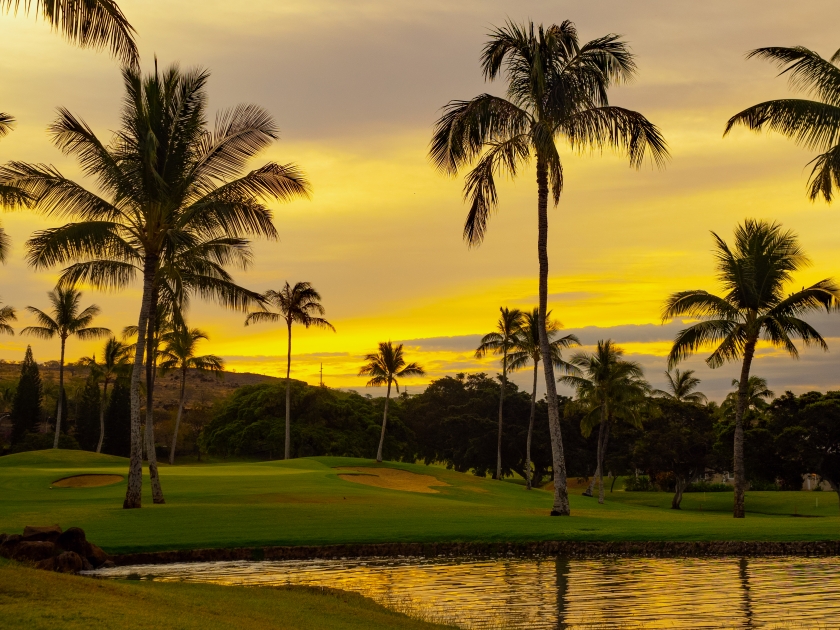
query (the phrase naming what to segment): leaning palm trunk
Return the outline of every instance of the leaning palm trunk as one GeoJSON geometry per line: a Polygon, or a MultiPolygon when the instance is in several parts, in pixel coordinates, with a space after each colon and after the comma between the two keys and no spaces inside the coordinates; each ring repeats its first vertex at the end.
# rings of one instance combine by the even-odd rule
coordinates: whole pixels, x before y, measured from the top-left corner
{"type": "Polygon", "coordinates": [[[384,410],[380,441],[378,448],[376,461],[381,463],[383,460],[383,452],[384,440],[386,432],[387,418],[391,387],[391,380],[389,379],[388,381],[386,399],[384,410]]]}
{"type": "Polygon", "coordinates": [[[599,450],[600,450],[598,468],[599,498],[598,500],[599,504],[603,504],[605,499],[605,492],[603,480],[604,463],[605,455],[610,433],[611,425],[610,419],[608,416],[604,432],[603,441],[599,450]]]}
{"type": "Polygon", "coordinates": [[[144,274],[143,293],[140,312],[138,320],[138,330],[134,361],[130,383],[131,418],[130,431],[130,458],[128,483],[123,509],[141,508],[142,490],[142,462],[143,446],[140,427],[140,382],[144,364],[145,338],[151,304],[155,271],[157,264],[153,258],[147,257],[144,263],[144,274]]]}
{"type": "Polygon", "coordinates": [[[672,501],[671,509],[675,509],[679,510],[683,496],[684,491],[688,484],[688,479],[678,475],[675,481],[675,494],[672,501]]]}
{"type": "Polygon", "coordinates": [[[63,406],[63,394],[64,390],[63,379],[65,348],[65,341],[62,337],[61,343],[61,347],[59,373],[59,392],[57,409],[55,433],[53,449],[58,449],[62,418],[63,406]]]}
{"type": "Polygon", "coordinates": [[[501,480],[502,474],[502,442],[503,420],[503,412],[505,395],[506,383],[507,357],[507,351],[505,348],[503,356],[503,370],[502,374],[500,395],[498,419],[497,457],[497,462],[495,479],[501,480]]]}
{"type": "Polygon", "coordinates": [[[96,450],[96,453],[100,453],[104,442],[105,428],[104,420],[107,397],[108,378],[106,377],[104,381],[102,399],[100,405],[100,434],[96,450]]]}
{"type": "Polygon", "coordinates": [[[751,364],[754,355],[756,340],[751,339],[745,344],[744,356],[738,390],[738,399],[736,407],[736,420],[735,424],[733,460],[735,481],[733,514],[733,518],[745,518],[745,505],[744,501],[746,485],[744,455],[744,435],[743,416],[747,405],[749,376],[751,364]]]}
{"type": "Polygon", "coordinates": [[[596,450],[596,470],[590,481],[588,488],[583,494],[585,496],[592,497],[596,481],[597,481],[600,471],[601,454],[604,437],[605,422],[602,412],[601,422],[599,424],[599,429],[596,450]]]}
{"type": "MultiPolygon", "coordinates": [[[[292,339],[292,324],[289,320],[288,325],[287,363],[286,386],[285,415],[285,431],[284,460],[290,459],[290,370],[292,339]]],[[[381,444],[380,446],[380,460],[381,458],[381,444]]]]}
{"type": "Polygon", "coordinates": [[[169,459],[169,464],[174,465],[176,446],[179,433],[179,428],[185,402],[185,385],[187,374],[187,369],[185,365],[182,369],[182,374],[180,392],[179,405],[174,430],[169,459]]]}
{"type": "Polygon", "coordinates": [[[539,362],[535,360],[534,368],[533,386],[531,400],[529,423],[527,435],[525,473],[526,471],[526,489],[531,491],[532,487],[531,454],[531,447],[533,427],[535,415],[535,408],[537,388],[539,362]]]}
{"type": "Polygon", "coordinates": [[[537,156],[538,211],[539,302],[539,327],[540,349],[546,382],[546,391],[552,451],[552,465],[554,481],[554,499],[551,516],[570,516],[570,508],[568,498],[566,469],[561,430],[559,409],[551,350],[546,328],[547,306],[548,257],[547,250],[548,222],[547,214],[548,196],[548,182],[546,166],[543,160],[537,156]]]}
{"type": "Polygon", "coordinates": [[[154,504],[164,504],[165,500],[163,495],[159,477],[154,434],[154,400],[153,402],[155,373],[157,354],[156,340],[158,332],[156,327],[158,292],[156,286],[153,291],[149,312],[149,317],[146,334],[147,353],[146,358],[146,423],[145,428],[147,455],[150,479],[154,504]]]}

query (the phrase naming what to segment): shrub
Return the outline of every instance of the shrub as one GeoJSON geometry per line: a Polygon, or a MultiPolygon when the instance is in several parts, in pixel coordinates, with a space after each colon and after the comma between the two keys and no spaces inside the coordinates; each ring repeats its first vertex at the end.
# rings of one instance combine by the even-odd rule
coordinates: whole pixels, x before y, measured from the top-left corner
{"type": "MultiPolygon", "coordinates": [[[[52,449],[54,442],[54,433],[28,433],[19,441],[13,445],[11,452],[16,453],[31,451],[52,449]]],[[[80,450],[78,442],[72,437],[65,434],[60,434],[59,439],[59,448],[69,450],[80,450]]]]}
{"type": "Polygon", "coordinates": [[[624,487],[625,491],[648,492],[656,491],[656,488],[648,476],[641,475],[637,477],[627,477],[624,481],[624,487]]]}
{"type": "Polygon", "coordinates": [[[684,492],[688,493],[695,492],[734,492],[734,485],[723,483],[715,483],[703,481],[689,483],[684,492]]]}
{"type": "Polygon", "coordinates": [[[757,491],[778,491],[782,490],[779,484],[774,481],[772,482],[756,480],[757,481],[750,481],[749,486],[750,490],[757,491]]]}

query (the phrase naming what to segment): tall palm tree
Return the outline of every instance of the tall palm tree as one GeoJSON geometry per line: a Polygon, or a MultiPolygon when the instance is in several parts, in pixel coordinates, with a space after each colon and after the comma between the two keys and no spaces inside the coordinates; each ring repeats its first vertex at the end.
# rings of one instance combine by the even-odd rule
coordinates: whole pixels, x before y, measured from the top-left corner
{"type": "Polygon", "coordinates": [[[89,367],[95,378],[103,383],[103,391],[100,403],[100,435],[95,452],[100,453],[104,442],[105,430],[104,416],[108,400],[108,386],[118,378],[126,376],[130,369],[130,363],[131,347],[111,336],[106,342],[103,350],[101,363],[96,360],[96,356],[83,358],[80,363],[89,367]]]}
{"type": "Polygon", "coordinates": [[[833,279],[824,279],[811,286],[785,295],[793,273],[809,263],[794,232],[782,230],[779,224],[756,220],[748,220],[736,227],[734,247],[730,248],[722,238],[712,232],[716,250],[718,277],[725,293],[722,297],[701,290],[690,290],[672,294],[666,301],[662,315],[664,322],[682,316],[703,320],[677,333],[668,358],[669,367],[708,346],[718,345],[705,362],[713,369],[731,361],[741,361],[734,439],[734,464],[735,486],[733,514],[735,518],[744,518],[744,495],[746,483],[744,464],[744,433],[743,416],[746,407],[751,366],[759,339],[784,349],[794,358],[798,358],[798,351],[793,339],[801,339],[806,346],[815,345],[827,351],[827,344],[820,334],[800,317],[821,309],[834,310],[840,297],[840,289],[833,279]]]}
{"type": "Polygon", "coordinates": [[[680,402],[686,402],[698,404],[705,404],[707,401],[707,397],[699,391],[695,391],[702,380],[694,376],[695,370],[689,370],[681,371],[678,369],[673,370],[669,369],[665,373],[667,381],[667,390],[654,389],[651,394],[680,402]]]}
{"type": "MultiPolygon", "coordinates": [[[[530,312],[524,312],[523,321],[518,332],[515,336],[513,345],[508,360],[508,370],[513,371],[526,367],[529,362],[533,363],[534,370],[530,412],[526,448],[526,489],[531,490],[531,447],[533,427],[535,414],[538,373],[538,369],[541,359],[541,353],[539,335],[539,309],[535,308],[530,312]]],[[[551,319],[547,319],[546,326],[552,357],[552,363],[556,367],[568,370],[575,368],[562,359],[562,349],[580,345],[579,339],[572,334],[557,338],[563,324],[551,319]]],[[[552,311],[548,311],[549,318],[552,311]]]]}
{"type": "Polygon", "coordinates": [[[376,461],[381,462],[386,429],[391,387],[393,383],[399,394],[399,378],[425,375],[424,369],[415,362],[406,364],[403,354],[403,344],[394,346],[391,341],[379,343],[378,353],[366,355],[364,359],[367,363],[360,368],[358,375],[371,377],[365,386],[372,387],[387,386],[381,433],[377,454],[376,461]]]}
{"type": "Polygon", "coordinates": [[[32,306],[26,306],[27,310],[34,315],[40,326],[25,327],[20,333],[48,339],[58,336],[60,341],[59,387],[54,444],[53,449],[58,448],[62,420],[64,393],[64,370],[65,348],[68,338],[75,336],[82,340],[94,339],[110,334],[110,330],[103,327],[90,327],[91,322],[100,312],[98,305],[91,305],[80,311],[81,292],[73,288],[64,288],[59,286],[46,294],[52,305],[52,315],[32,306]]]}
{"type": "Polygon", "coordinates": [[[614,147],[626,153],[632,167],[640,167],[648,154],[657,165],[662,165],[669,154],[659,130],[640,113],[608,104],[608,88],[630,80],[636,72],[635,60],[626,43],[613,34],[580,44],[574,24],[568,21],[547,27],[509,23],[492,31],[481,58],[485,80],[494,80],[504,74],[507,81],[507,98],[484,94],[469,101],[450,101],[436,124],[430,150],[431,159],[438,169],[453,176],[472,163],[476,164],[465,180],[465,197],[471,202],[463,234],[470,246],[481,244],[489,216],[498,203],[494,177],[502,173],[513,177],[532,159],[536,161],[539,282],[540,338],[545,377],[552,445],[555,494],[552,515],[570,514],[566,483],[566,472],[554,373],[546,327],[548,286],[548,193],[557,206],[564,185],[562,163],[556,142],[564,139],[573,152],[614,147]]]}
{"type": "Polygon", "coordinates": [[[781,69],[780,75],[787,75],[790,87],[796,91],[803,92],[815,99],[780,99],[763,102],[743,110],[728,120],[724,133],[724,137],[738,124],[757,132],[765,129],[783,134],[808,150],[818,151],[819,155],[811,161],[812,168],[809,180],[809,196],[812,201],[821,195],[827,203],[832,201],[836,187],[840,186],[840,49],[828,60],[824,59],[817,53],[802,46],[792,47],[768,47],[755,49],[748,54],[748,58],[755,57],[769,61],[781,69]]]}
{"type": "Polygon", "coordinates": [[[585,495],[591,496],[597,479],[599,487],[599,503],[604,503],[603,466],[612,423],[619,418],[640,427],[640,411],[644,406],[650,387],[644,379],[643,370],[639,363],[622,359],[624,351],[608,339],[597,342],[596,350],[593,354],[577,353],[569,361],[580,373],[563,376],[558,380],[576,389],[577,398],[576,404],[585,414],[581,424],[584,435],[589,435],[595,424],[599,424],[596,471],[585,495]]]}
{"type": "Polygon", "coordinates": [[[108,48],[112,55],[126,65],[136,66],[139,60],[134,37],[135,32],[114,0],[34,0],[0,0],[0,12],[7,13],[11,11],[17,13],[21,8],[27,16],[31,11],[34,3],[34,11],[56,31],[60,33],[69,41],[83,48],[108,48]]]}
{"type": "Polygon", "coordinates": [[[276,313],[266,309],[249,313],[245,321],[246,327],[251,323],[284,321],[287,327],[287,365],[286,382],[284,459],[290,459],[290,374],[292,339],[292,327],[294,323],[302,324],[305,328],[314,327],[335,331],[334,326],[321,316],[325,314],[325,308],[320,304],[321,296],[309,282],[297,282],[293,287],[287,281],[280,291],[269,290],[263,296],[266,303],[276,307],[276,313]]]}
{"type": "Polygon", "coordinates": [[[174,464],[176,446],[179,428],[185,401],[185,387],[187,374],[190,369],[206,371],[220,372],[224,370],[224,359],[215,355],[196,356],[195,351],[199,341],[210,339],[206,333],[196,328],[189,329],[185,326],[177,326],[172,330],[166,333],[161,337],[164,345],[160,355],[161,360],[159,367],[164,373],[170,370],[179,370],[181,378],[179,403],[169,460],[170,465],[174,464]]]}
{"type": "Polygon", "coordinates": [[[17,316],[16,311],[13,307],[6,305],[8,306],[0,307],[0,333],[6,333],[4,334],[14,335],[14,330],[10,324],[10,322],[17,321],[17,316]]]}
{"type": "Polygon", "coordinates": [[[502,356],[502,369],[498,418],[497,457],[497,464],[494,479],[501,479],[501,457],[504,401],[507,385],[508,355],[515,345],[515,339],[523,322],[523,313],[518,309],[509,309],[505,307],[500,307],[501,316],[497,322],[496,330],[484,336],[475,352],[476,358],[482,358],[491,352],[502,356]]]}
{"type": "Polygon", "coordinates": [[[249,235],[276,238],[271,211],[262,201],[266,199],[285,201],[309,195],[309,184],[295,165],[270,162],[242,175],[250,159],[269,146],[279,134],[269,113],[255,105],[240,105],[219,113],[214,130],[207,129],[207,71],[199,70],[184,72],[174,65],[163,73],[156,72],[144,77],[131,67],[123,71],[126,94],[121,126],[111,144],[102,143],[86,124],[63,109],[51,128],[55,145],[78,158],[85,174],[97,178],[101,194],[92,193],[50,166],[12,162],[0,169],[0,183],[17,186],[33,197],[33,204],[47,215],[70,215],[76,222],[38,232],[28,241],[30,265],[40,269],[69,264],[62,274],[61,283],[85,282],[101,289],[123,289],[139,276],[143,286],[131,383],[131,456],[124,508],[140,508],[142,484],[142,441],[140,433],[140,383],[146,352],[147,323],[154,314],[166,270],[178,261],[183,272],[195,261],[202,261],[192,274],[196,294],[245,311],[253,302],[251,294],[232,290],[232,282],[222,282],[225,267],[234,264],[244,268],[250,263],[249,235]],[[182,256],[183,252],[199,249],[196,256],[182,256]]]}

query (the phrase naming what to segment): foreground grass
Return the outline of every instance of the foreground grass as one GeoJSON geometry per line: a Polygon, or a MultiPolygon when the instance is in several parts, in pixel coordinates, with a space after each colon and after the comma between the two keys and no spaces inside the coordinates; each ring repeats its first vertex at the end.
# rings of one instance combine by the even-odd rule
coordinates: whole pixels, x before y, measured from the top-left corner
{"type": "Polygon", "coordinates": [[[669,510],[670,495],[663,493],[608,493],[606,504],[572,493],[572,518],[548,518],[552,496],[544,491],[526,491],[520,486],[448,471],[440,467],[390,463],[383,465],[433,476],[449,484],[430,495],[365,486],[339,479],[335,466],[377,466],[373,461],[345,458],[318,458],[276,462],[244,462],[160,467],[167,504],[153,507],[148,486],[144,488],[144,508],[137,510],[121,510],[126,482],[102,488],[49,488],[60,477],[84,473],[127,473],[127,459],[76,451],[43,451],[0,457],[0,531],[19,532],[26,525],[57,524],[84,527],[90,540],[112,553],[188,548],[388,542],[587,540],[835,540],[840,532],[840,513],[836,494],[813,492],[747,492],[747,519],[737,521],[731,517],[732,493],[688,494],[680,511],[669,510]]]}
{"type": "Polygon", "coordinates": [[[253,588],[199,584],[104,580],[38,571],[0,559],[0,624],[4,629],[85,630],[92,628],[118,628],[122,629],[177,628],[185,630],[269,629],[330,630],[442,630],[447,627],[425,623],[388,610],[361,596],[349,593],[306,588],[253,588]]]}

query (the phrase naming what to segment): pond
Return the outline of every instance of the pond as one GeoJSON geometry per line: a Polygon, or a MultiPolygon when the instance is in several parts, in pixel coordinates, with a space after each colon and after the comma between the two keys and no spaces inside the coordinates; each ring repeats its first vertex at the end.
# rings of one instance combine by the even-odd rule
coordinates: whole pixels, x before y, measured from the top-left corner
{"type": "Polygon", "coordinates": [[[444,622],[472,629],[673,628],[828,628],[840,626],[840,558],[775,557],[771,558],[618,558],[572,559],[562,558],[532,559],[373,558],[300,561],[214,562],[120,567],[92,572],[101,577],[201,582],[255,586],[298,585],[335,588],[360,593],[384,605],[430,621],[444,622]]]}

